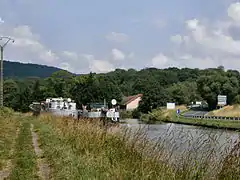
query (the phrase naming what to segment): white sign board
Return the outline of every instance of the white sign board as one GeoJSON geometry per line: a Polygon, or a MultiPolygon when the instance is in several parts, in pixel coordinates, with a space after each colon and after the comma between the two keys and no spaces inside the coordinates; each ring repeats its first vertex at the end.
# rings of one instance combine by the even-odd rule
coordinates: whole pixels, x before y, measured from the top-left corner
{"type": "Polygon", "coordinates": [[[167,103],[167,109],[175,109],[175,103],[167,103]]]}
{"type": "Polygon", "coordinates": [[[223,95],[218,95],[217,100],[218,98],[218,105],[223,106],[225,106],[227,103],[227,96],[223,95]]]}

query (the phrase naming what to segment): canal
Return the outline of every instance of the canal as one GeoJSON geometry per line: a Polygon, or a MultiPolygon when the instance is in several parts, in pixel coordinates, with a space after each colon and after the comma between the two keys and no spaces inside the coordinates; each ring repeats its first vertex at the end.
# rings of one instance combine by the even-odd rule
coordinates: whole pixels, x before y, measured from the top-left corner
{"type": "Polygon", "coordinates": [[[195,157],[202,158],[209,156],[214,156],[215,159],[221,159],[225,157],[231,150],[235,144],[237,140],[240,140],[240,132],[218,129],[204,128],[202,127],[185,125],[170,123],[146,124],[136,119],[126,119],[122,121],[121,127],[124,129],[130,129],[134,132],[139,131],[139,129],[145,133],[148,140],[155,142],[160,144],[159,148],[160,147],[171,152],[174,159],[182,157],[186,152],[186,155],[195,157]]]}

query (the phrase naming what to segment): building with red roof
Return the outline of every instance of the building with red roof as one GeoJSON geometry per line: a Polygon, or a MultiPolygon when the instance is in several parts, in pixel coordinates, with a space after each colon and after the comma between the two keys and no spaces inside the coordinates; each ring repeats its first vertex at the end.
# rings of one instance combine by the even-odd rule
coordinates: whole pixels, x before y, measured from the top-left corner
{"type": "Polygon", "coordinates": [[[136,109],[139,105],[140,100],[141,101],[143,94],[139,94],[135,95],[126,97],[123,97],[123,99],[121,103],[122,107],[121,105],[121,109],[132,110],[136,109]]]}

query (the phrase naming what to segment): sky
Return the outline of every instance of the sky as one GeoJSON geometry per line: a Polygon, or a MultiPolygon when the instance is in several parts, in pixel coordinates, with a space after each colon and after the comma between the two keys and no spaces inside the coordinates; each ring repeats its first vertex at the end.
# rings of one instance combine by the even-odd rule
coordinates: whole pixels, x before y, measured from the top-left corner
{"type": "MultiPolygon", "coordinates": [[[[164,68],[171,67],[208,68],[217,67],[221,65],[228,69],[235,69],[240,70],[240,2],[236,0],[142,0],[84,0],[0,0],[0,36],[7,36],[12,38],[16,41],[7,45],[4,51],[4,59],[12,61],[41,64],[59,67],[75,73],[106,72],[119,68],[127,69],[131,68],[140,69],[148,67],[164,68]]],[[[4,43],[3,39],[0,44],[4,43]]]]}

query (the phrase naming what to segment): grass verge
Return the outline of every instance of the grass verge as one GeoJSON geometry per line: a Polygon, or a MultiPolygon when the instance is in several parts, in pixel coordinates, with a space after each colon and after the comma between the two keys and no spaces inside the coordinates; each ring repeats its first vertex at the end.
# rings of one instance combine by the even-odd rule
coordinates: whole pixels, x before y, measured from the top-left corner
{"type": "Polygon", "coordinates": [[[161,136],[156,144],[146,140],[146,134],[142,134],[137,132],[130,134],[126,131],[122,131],[118,134],[119,129],[109,132],[100,128],[99,124],[82,120],[77,122],[67,118],[59,118],[48,116],[42,116],[33,121],[35,129],[39,136],[41,142],[40,146],[51,167],[51,177],[57,179],[169,179],[167,180],[176,179],[237,179],[239,176],[238,166],[240,162],[239,153],[240,151],[239,142],[235,147],[233,151],[225,158],[220,161],[215,159],[220,155],[218,150],[209,148],[209,146],[215,138],[202,139],[200,134],[198,144],[203,154],[196,153],[193,148],[181,152],[181,157],[176,159],[171,156],[179,150],[175,142],[164,142],[161,136]],[[168,144],[169,148],[165,149],[163,144],[168,144]],[[227,169],[231,166],[231,170],[227,169]]]}
{"type": "Polygon", "coordinates": [[[49,162],[52,170],[52,177],[59,179],[159,179],[174,178],[172,170],[164,163],[160,163],[153,158],[148,158],[136,150],[133,143],[129,144],[119,136],[107,133],[96,124],[84,121],[79,121],[76,125],[72,120],[61,118],[56,119],[51,117],[40,117],[39,121],[35,121],[34,125],[37,129],[41,144],[40,146],[49,162]]]}
{"type": "Polygon", "coordinates": [[[38,179],[37,171],[36,156],[33,149],[32,142],[32,138],[30,128],[29,117],[28,119],[18,118],[20,119],[17,119],[22,121],[18,138],[17,137],[16,147],[14,155],[14,168],[13,168],[11,173],[9,179],[13,180],[26,179],[38,179]]]}
{"type": "Polygon", "coordinates": [[[206,114],[209,116],[219,116],[234,117],[240,117],[240,105],[237,104],[235,105],[230,106],[230,105],[222,107],[221,109],[216,109],[218,110],[211,111],[206,114]]]}
{"type": "MultiPolygon", "coordinates": [[[[149,179],[180,179],[238,179],[240,175],[240,170],[239,166],[240,160],[240,141],[236,142],[235,146],[228,152],[221,154],[220,149],[209,148],[212,143],[216,143],[214,137],[205,137],[208,139],[203,139],[200,133],[195,147],[182,149],[175,141],[164,140],[161,135],[156,143],[150,142],[145,133],[133,132],[129,132],[122,129],[119,134],[119,128],[108,130],[102,129],[98,123],[85,120],[77,121],[66,118],[58,118],[50,116],[42,116],[36,119],[21,115],[18,119],[21,123],[20,133],[17,139],[16,148],[14,156],[14,168],[8,179],[38,179],[36,163],[36,156],[33,150],[31,133],[30,128],[30,123],[34,124],[34,130],[38,135],[41,149],[43,150],[43,156],[47,159],[51,169],[51,179],[149,179]],[[180,151],[180,157],[176,158],[173,154],[180,151]],[[168,144],[168,148],[164,148],[164,144],[168,144]],[[220,156],[224,157],[219,160],[216,158],[220,156]],[[199,154],[199,150],[203,152],[199,154]]],[[[186,145],[190,143],[187,139],[186,145]]]]}
{"type": "Polygon", "coordinates": [[[11,155],[11,151],[9,150],[13,150],[14,146],[14,142],[17,134],[17,130],[19,126],[19,123],[14,116],[8,117],[1,116],[0,119],[0,170],[2,170],[5,166],[7,161],[12,158],[11,155]]]}
{"type": "MultiPolygon", "coordinates": [[[[166,122],[182,124],[198,126],[206,127],[210,128],[223,129],[233,130],[240,131],[240,121],[234,120],[221,120],[201,119],[185,118],[180,115],[179,119],[176,115],[176,111],[174,110],[164,110],[158,109],[149,114],[155,121],[159,121],[166,122]]],[[[186,111],[186,109],[184,109],[180,111],[182,112],[182,113],[186,111]]]]}
{"type": "Polygon", "coordinates": [[[228,120],[219,120],[201,119],[197,119],[187,118],[179,117],[179,119],[177,118],[166,119],[162,119],[163,122],[168,122],[182,124],[198,126],[206,127],[210,128],[223,129],[233,130],[240,131],[240,121],[228,120]]]}

